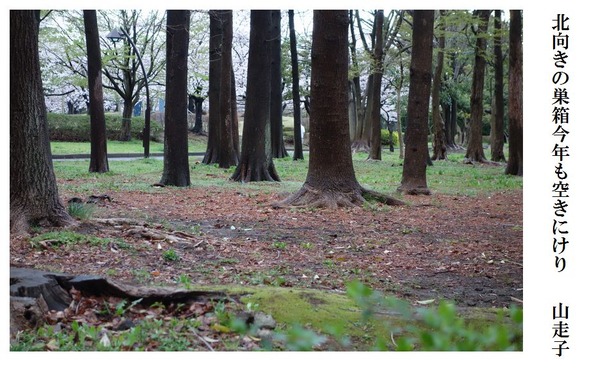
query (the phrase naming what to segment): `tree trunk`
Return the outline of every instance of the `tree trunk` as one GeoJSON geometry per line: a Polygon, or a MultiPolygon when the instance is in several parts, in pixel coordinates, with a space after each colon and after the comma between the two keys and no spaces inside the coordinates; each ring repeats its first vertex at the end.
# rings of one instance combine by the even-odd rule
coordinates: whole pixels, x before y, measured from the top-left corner
{"type": "Polygon", "coordinates": [[[428,131],[428,113],[431,85],[432,53],[434,10],[415,10],[413,17],[412,53],[410,68],[410,81],[407,114],[406,147],[401,183],[397,190],[412,195],[431,194],[427,186],[426,171],[428,156],[428,147],[427,143],[428,131]]]}
{"type": "Polygon", "coordinates": [[[497,162],[506,162],[503,150],[504,148],[504,110],[503,79],[504,75],[503,68],[503,59],[501,34],[502,30],[501,11],[496,9],[494,20],[494,75],[494,96],[492,108],[491,134],[490,138],[491,160],[497,162]]]}
{"type": "Polygon", "coordinates": [[[194,103],[194,109],[195,119],[194,126],[191,131],[196,134],[201,135],[207,135],[203,128],[203,120],[202,122],[203,114],[203,103],[205,99],[203,96],[195,95],[190,95],[190,97],[194,103]]]}
{"type": "Polygon", "coordinates": [[[343,10],[327,11],[315,11],[313,13],[313,38],[311,56],[311,107],[310,123],[311,135],[309,145],[310,153],[309,166],[306,181],[299,191],[275,206],[326,207],[351,206],[363,204],[366,195],[370,195],[389,204],[401,204],[398,200],[364,190],[357,181],[353,167],[348,127],[349,123],[347,106],[348,98],[348,12],[343,10]]]}
{"type": "Polygon", "coordinates": [[[289,20],[290,48],[292,71],[292,86],[294,121],[294,151],[293,160],[304,159],[303,154],[302,136],[301,127],[301,109],[300,100],[299,77],[297,47],[294,20],[294,10],[288,10],[289,20]]]}
{"type": "Polygon", "coordinates": [[[121,132],[120,141],[131,141],[131,118],[132,118],[134,102],[130,99],[124,99],[123,104],[123,112],[122,117],[121,132]]]}
{"type": "Polygon", "coordinates": [[[231,104],[232,126],[232,131],[233,149],[235,156],[236,161],[239,161],[240,157],[240,151],[239,128],[237,98],[235,80],[235,76],[232,65],[231,70],[231,104]]]}
{"type": "Polygon", "coordinates": [[[10,17],[10,187],[10,230],[17,233],[27,231],[32,224],[49,223],[56,226],[64,226],[74,223],[60,201],[52,163],[46,110],[40,69],[38,44],[40,13],[35,10],[10,10],[10,17]]]}
{"type": "Polygon", "coordinates": [[[365,99],[363,99],[363,103],[358,107],[358,129],[357,138],[352,143],[352,152],[369,152],[371,147],[370,140],[371,140],[372,124],[372,116],[368,113],[371,113],[373,101],[372,97],[373,89],[373,76],[372,74],[368,76],[365,95],[365,99]]]}
{"type": "Polygon", "coordinates": [[[258,181],[279,181],[272,159],[270,141],[270,121],[271,41],[272,37],[271,20],[271,11],[265,10],[252,10],[251,15],[246,102],[243,133],[242,138],[242,152],[240,160],[231,179],[235,181],[245,182],[258,181]]]}
{"type": "Polygon", "coordinates": [[[433,160],[445,160],[447,157],[447,151],[445,135],[445,126],[440,107],[440,94],[442,83],[442,77],[444,65],[445,37],[445,12],[441,9],[440,16],[437,61],[433,79],[431,97],[431,107],[433,127],[433,160]]]}
{"type": "Polygon", "coordinates": [[[372,107],[370,112],[371,118],[371,147],[369,153],[369,159],[374,160],[381,160],[381,87],[383,75],[383,27],[384,17],[383,10],[377,10],[375,17],[375,38],[373,74],[372,107]]]}
{"type": "Polygon", "coordinates": [[[208,136],[207,147],[202,163],[207,164],[214,164],[219,162],[220,124],[219,94],[221,73],[221,50],[223,30],[222,21],[218,11],[212,10],[209,13],[210,22],[209,57],[209,88],[208,92],[209,106],[208,136]]]}
{"type": "Polygon", "coordinates": [[[282,83],[281,60],[281,10],[272,10],[272,39],[271,43],[272,47],[271,80],[270,126],[271,132],[271,151],[273,158],[282,158],[288,156],[283,137],[282,112],[282,83]]]}
{"type": "Polygon", "coordinates": [[[233,115],[232,108],[232,95],[231,91],[232,83],[232,63],[233,15],[231,10],[219,11],[222,22],[223,32],[221,59],[220,100],[219,98],[220,122],[219,155],[219,168],[226,168],[237,165],[238,162],[233,143],[232,124],[233,115]]]}
{"type": "Polygon", "coordinates": [[[509,156],[505,174],[523,176],[523,60],[522,37],[522,11],[518,10],[510,10],[510,17],[509,42],[509,118],[509,156]]]}
{"type": "Polygon", "coordinates": [[[187,77],[188,69],[187,65],[189,41],[190,10],[167,10],[166,57],[165,119],[164,150],[164,166],[163,173],[160,183],[164,185],[170,185],[182,187],[191,185],[189,168],[188,151],[187,106],[187,77]]]}
{"type": "Polygon", "coordinates": [[[471,91],[470,108],[471,112],[469,140],[465,157],[465,162],[471,163],[474,162],[485,162],[486,160],[483,149],[482,130],[483,108],[483,97],[486,61],[485,56],[487,41],[485,35],[487,32],[488,22],[491,12],[490,10],[478,10],[473,13],[478,19],[477,38],[476,43],[472,87],[471,91]]]}
{"type": "Polygon", "coordinates": [[[96,14],[95,10],[83,10],[88,62],[88,86],[90,93],[90,101],[89,110],[91,134],[90,133],[91,145],[89,172],[94,172],[103,173],[109,171],[107,152],[106,129],[104,111],[104,103],[102,83],[102,63],[96,14]]]}

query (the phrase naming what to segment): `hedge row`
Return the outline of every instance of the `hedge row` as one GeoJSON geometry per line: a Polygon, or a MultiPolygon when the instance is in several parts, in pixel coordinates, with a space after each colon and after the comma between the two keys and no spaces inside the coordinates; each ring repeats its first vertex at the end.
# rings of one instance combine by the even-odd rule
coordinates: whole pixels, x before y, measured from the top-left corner
{"type": "MultiPolygon", "coordinates": [[[[48,123],[51,141],[82,142],[90,142],[90,117],[86,114],[78,114],[72,115],[66,114],[48,113],[48,123]]],[[[114,114],[106,113],[105,119],[108,140],[119,140],[121,133],[121,122],[122,118],[120,114],[114,114]]],[[[144,125],[144,117],[132,117],[131,135],[132,139],[141,139],[144,125]]],[[[151,120],[150,124],[151,132],[151,140],[157,141],[161,140],[163,130],[159,123],[151,120]]]]}

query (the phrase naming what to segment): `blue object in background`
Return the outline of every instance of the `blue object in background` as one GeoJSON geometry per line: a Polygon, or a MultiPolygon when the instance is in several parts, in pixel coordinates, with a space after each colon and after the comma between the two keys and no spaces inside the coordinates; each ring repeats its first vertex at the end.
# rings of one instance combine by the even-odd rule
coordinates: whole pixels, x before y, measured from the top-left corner
{"type": "Polygon", "coordinates": [[[133,116],[137,117],[140,116],[141,116],[142,108],[142,104],[141,102],[137,102],[134,106],[133,111],[133,116]]]}

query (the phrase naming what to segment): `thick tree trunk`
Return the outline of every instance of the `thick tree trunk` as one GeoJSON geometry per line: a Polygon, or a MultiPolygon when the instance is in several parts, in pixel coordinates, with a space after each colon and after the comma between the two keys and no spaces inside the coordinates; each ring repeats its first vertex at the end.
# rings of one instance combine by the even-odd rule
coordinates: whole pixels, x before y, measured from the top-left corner
{"type": "Polygon", "coordinates": [[[219,94],[221,73],[221,51],[223,28],[221,18],[218,11],[212,10],[209,13],[210,22],[209,57],[209,88],[208,92],[209,106],[208,136],[207,147],[202,163],[207,164],[214,164],[219,162],[220,124],[219,94]]]}
{"type": "Polygon", "coordinates": [[[301,107],[300,100],[299,77],[297,46],[294,22],[294,10],[288,10],[289,22],[290,44],[290,50],[292,70],[292,87],[293,105],[294,127],[294,151],[293,160],[304,160],[303,151],[301,125],[301,107]]]}
{"type": "Polygon", "coordinates": [[[272,43],[271,83],[270,123],[271,135],[271,151],[273,158],[282,158],[288,156],[283,137],[282,112],[282,83],[281,60],[281,10],[272,10],[272,43]]]}
{"type": "Polygon", "coordinates": [[[497,162],[506,162],[504,154],[504,98],[503,91],[504,87],[503,82],[503,58],[501,33],[502,29],[501,10],[495,10],[494,27],[495,32],[494,37],[494,97],[492,105],[492,114],[490,142],[491,156],[491,160],[497,162]]]}
{"type": "Polygon", "coordinates": [[[223,35],[221,61],[220,100],[219,98],[220,120],[219,157],[219,168],[226,168],[237,165],[238,161],[234,150],[232,128],[233,117],[232,106],[232,95],[231,91],[232,83],[232,50],[233,28],[232,10],[220,11],[223,29],[223,35]]]}
{"type": "Polygon", "coordinates": [[[189,38],[190,10],[167,10],[166,58],[165,124],[164,147],[164,166],[163,173],[160,183],[164,185],[170,185],[182,187],[191,185],[190,178],[188,155],[187,102],[187,77],[188,69],[187,65],[189,38]]]}
{"type": "Polygon", "coordinates": [[[369,159],[374,160],[381,160],[381,89],[383,74],[383,27],[384,17],[383,10],[377,10],[375,17],[375,38],[373,76],[372,108],[370,112],[371,118],[371,147],[369,153],[369,159]]]}
{"type": "Polygon", "coordinates": [[[509,46],[509,121],[508,125],[509,129],[509,157],[506,169],[506,174],[523,176],[523,60],[522,37],[522,11],[518,10],[510,10],[509,46]]]}
{"type": "Polygon", "coordinates": [[[431,97],[431,107],[433,127],[433,160],[445,160],[447,157],[447,151],[445,133],[445,126],[440,107],[440,95],[442,83],[442,77],[444,65],[445,37],[445,12],[440,10],[440,16],[437,61],[433,79],[431,97]]]}
{"type": "Polygon", "coordinates": [[[474,162],[485,162],[486,160],[483,149],[482,131],[483,107],[483,97],[486,61],[485,56],[487,40],[483,35],[487,33],[488,22],[491,12],[490,10],[478,10],[473,13],[478,19],[478,23],[473,76],[470,104],[470,130],[468,143],[465,158],[465,162],[471,163],[474,162]]]}
{"type": "Polygon", "coordinates": [[[431,194],[427,186],[426,171],[428,156],[428,147],[427,143],[428,131],[428,113],[431,85],[432,51],[434,11],[430,10],[422,11],[414,11],[413,21],[412,54],[410,68],[410,82],[407,113],[406,148],[401,183],[397,191],[412,195],[431,194]]]}
{"type": "Polygon", "coordinates": [[[247,87],[245,113],[242,140],[242,151],[240,161],[231,179],[235,181],[245,182],[258,181],[279,181],[272,159],[270,141],[270,116],[271,46],[270,42],[272,38],[271,21],[271,11],[265,10],[251,10],[247,87]]]}
{"type": "Polygon", "coordinates": [[[10,10],[10,196],[10,232],[23,232],[28,230],[31,225],[47,223],[57,226],[62,226],[74,223],[60,201],[52,163],[47,118],[40,70],[38,41],[40,12],[35,10],[10,10]]]}
{"type": "Polygon", "coordinates": [[[102,63],[96,14],[95,10],[83,10],[88,62],[88,86],[90,93],[90,101],[89,110],[91,134],[90,133],[91,147],[89,171],[92,172],[104,173],[109,171],[107,152],[106,129],[104,111],[104,103],[102,83],[102,63]]]}
{"type": "Polygon", "coordinates": [[[311,55],[311,100],[313,109],[310,118],[311,137],[309,143],[310,155],[308,172],[306,180],[300,191],[279,203],[275,206],[333,207],[361,205],[367,196],[372,196],[377,199],[390,204],[401,204],[398,200],[364,190],[359,184],[354,173],[348,127],[349,123],[347,106],[348,98],[348,15],[347,11],[315,11],[313,13],[313,39],[311,55]]]}

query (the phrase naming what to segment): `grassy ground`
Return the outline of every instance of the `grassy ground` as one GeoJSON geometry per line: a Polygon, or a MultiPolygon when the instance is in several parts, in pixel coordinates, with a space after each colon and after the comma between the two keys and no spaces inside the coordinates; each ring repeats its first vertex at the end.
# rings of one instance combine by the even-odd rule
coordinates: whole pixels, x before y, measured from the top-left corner
{"type": "MultiPolygon", "coordinates": [[[[90,142],[67,142],[53,141],[51,144],[52,155],[84,154],[90,154],[90,142]]],[[[134,153],[144,153],[143,145],[141,140],[125,141],[107,141],[107,150],[109,154],[134,153]]],[[[189,152],[206,152],[206,138],[191,136],[188,141],[189,143],[189,152]]],[[[150,142],[150,153],[164,153],[164,144],[161,142],[150,142]]]]}
{"type": "MultiPolygon", "coordinates": [[[[468,165],[462,163],[463,153],[450,154],[448,161],[436,161],[432,167],[428,167],[427,174],[428,185],[432,191],[445,194],[455,194],[474,195],[496,191],[522,188],[522,178],[503,174],[504,166],[498,165],[468,165]]],[[[155,159],[139,159],[131,161],[111,161],[109,174],[98,174],[88,173],[88,161],[58,161],[54,163],[58,178],[74,179],[94,178],[93,185],[98,193],[121,189],[153,191],[148,185],[156,182],[160,178],[163,167],[163,161],[155,159]]],[[[367,161],[367,154],[357,153],[352,157],[357,177],[360,183],[367,188],[386,193],[394,193],[401,180],[402,170],[402,163],[397,154],[384,151],[382,161],[367,161]]],[[[308,159],[301,161],[294,161],[290,157],[275,160],[276,169],[282,181],[281,183],[250,183],[245,186],[271,192],[290,192],[299,189],[305,179],[308,168],[308,159]]],[[[190,162],[192,186],[240,186],[228,180],[235,168],[224,170],[214,166],[201,164],[201,159],[191,157],[190,162]]],[[[80,183],[71,183],[67,181],[64,185],[66,190],[80,189],[80,183]]]]}

